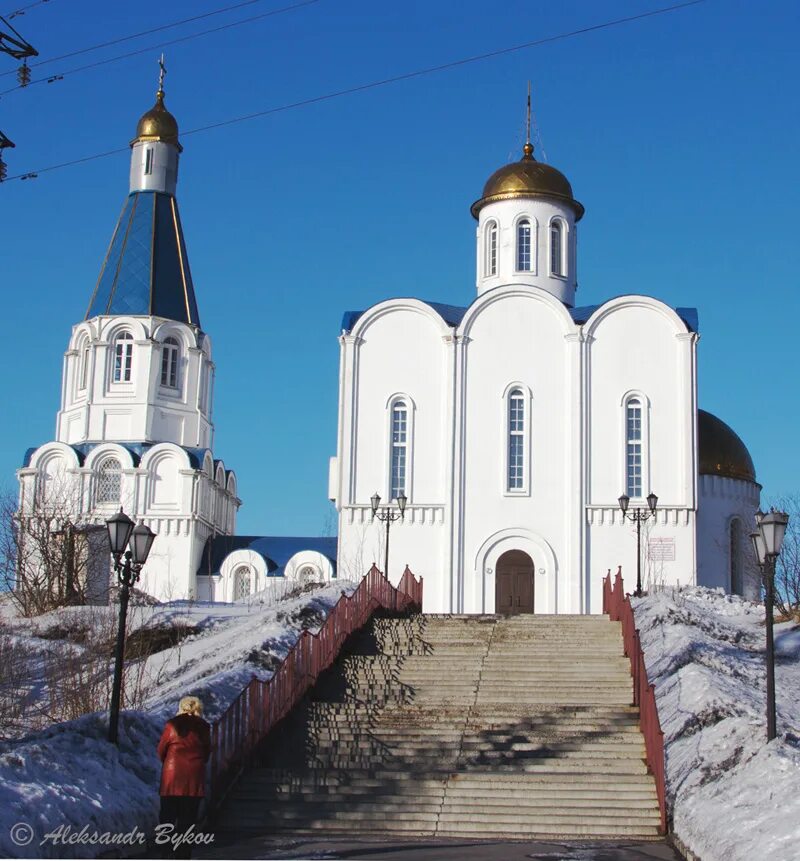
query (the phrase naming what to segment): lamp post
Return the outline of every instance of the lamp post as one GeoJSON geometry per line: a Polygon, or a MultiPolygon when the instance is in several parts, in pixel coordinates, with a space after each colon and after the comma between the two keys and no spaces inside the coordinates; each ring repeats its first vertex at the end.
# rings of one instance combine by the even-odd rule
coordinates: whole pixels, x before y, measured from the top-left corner
{"type": "Polygon", "coordinates": [[[757,530],[750,535],[757,562],[764,576],[765,588],[766,645],[767,742],[776,738],[776,716],[774,658],[774,585],[776,561],[780,553],[789,519],[788,514],[772,509],[766,514],[759,510],[755,515],[757,530]]]}
{"type": "Polygon", "coordinates": [[[385,554],[384,576],[388,577],[390,527],[392,522],[404,519],[404,513],[407,501],[405,494],[401,491],[397,498],[397,502],[399,511],[395,512],[387,505],[381,513],[379,509],[381,498],[377,492],[371,497],[372,519],[378,518],[378,520],[386,523],[385,554]]]}
{"type": "Polygon", "coordinates": [[[155,535],[141,520],[137,526],[121,509],[106,522],[110,547],[120,587],[120,603],[118,628],[115,655],[115,666],[111,701],[108,740],[116,745],[118,738],[118,731],[127,608],[131,588],[137,581],[151,549],[155,535]]]}
{"type": "Polygon", "coordinates": [[[618,498],[618,503],[623,515],[623,522],[626,518],[636,523],[637,529],[637,581],[636,590],[634,594],[637,598],[642,596],[641,564],[641,524],[651,517],[655,516],[658,498],[652,491],[647,497],[647,509],[642,507],[634,509],[632,512],[628,513],[630,497],[624,494],[618,498]]]}

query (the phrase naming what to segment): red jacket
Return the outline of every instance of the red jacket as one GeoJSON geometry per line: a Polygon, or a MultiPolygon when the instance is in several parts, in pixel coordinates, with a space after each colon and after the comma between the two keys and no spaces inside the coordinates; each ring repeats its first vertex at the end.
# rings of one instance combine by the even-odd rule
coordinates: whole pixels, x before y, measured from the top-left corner
{"type": "Polygon", "coordinates": [[[210,753],[210,731],[209,724],[201,718],[194,715],[182,714],[170,719],[166,724],[157,748],[159,757],[163,764],[160,785],[160,796],[181,796],[200,797],[204,796],[205,780],[205,765],[210,753]]]}

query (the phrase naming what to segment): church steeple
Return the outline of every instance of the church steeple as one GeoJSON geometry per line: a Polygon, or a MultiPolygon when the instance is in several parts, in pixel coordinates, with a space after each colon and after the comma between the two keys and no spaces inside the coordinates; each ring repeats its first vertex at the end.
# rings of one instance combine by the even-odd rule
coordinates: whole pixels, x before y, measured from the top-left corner
{"type": "Polygon", "coordinates": [[[175,117],[165,108],[163,82],[166,71],[162,55],[156,104],[138,121],[136,136],[131,143],[130,193],[116,227],[86,314],[86,320],[101,315],[128,315],[161,317],[200,328],[200,321],[175,193],[177,181],[178,161],[182,148],[178,140],[178,125],[175,117]]]}

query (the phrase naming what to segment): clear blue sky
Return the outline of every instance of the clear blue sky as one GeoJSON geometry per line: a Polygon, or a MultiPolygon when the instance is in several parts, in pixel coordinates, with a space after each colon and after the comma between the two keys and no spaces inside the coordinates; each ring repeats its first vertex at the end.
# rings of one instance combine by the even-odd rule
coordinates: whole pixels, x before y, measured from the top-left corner
{"type": "MultiPolygon", "coordinates": [[[[238,473],[242,500],[239,533],[320,534],[328,516],[327,465],[335,451],[339,324],[343,313],[400,294],[464,305],[474,298],[474,222],[468,211],[490,172],[519,154],[523,136],[526,80],[533,80],[535,117],[548,160],[567,175],[586,210],[579,246],[580,305],[635,291],[700,310],[700,404],[733,426],[752,453],[767,498],[800,489],[796,368],[800,301],[797,201],[799,5],[792,1],[709,0],[688,9],[185,138],[178,195],[203,325],[213,338],[216,364],[216,454],[238,473]]],[[[167,103],[185,130],[425,67],[657,8],[658,1],[574,2],[443,0],[387,3],[370,0],[323,0],[306,8],[167,48],[167,103]]],[[[0,186],[0,237],[4,332],[0,343],[4,404],[0,433],[0,485],[12,486],[25,449],[53,438],[63,356],[72,325],[82,319],[127,188],[127,152],[0,186]]],[[[0,98],[0,129],[18,145],[6,153],[10,175],[128,145],[138,118],[154,102],[157,48],[142,55],[0,98]]],[[[45,58],[227,5],[224,0],[146,4],[51,0],[13,21],[45,58]]],[[[289,0],[272,1],[32,71],[34,78],[276,8],[289,0]]],[[[14,69],[14,61],[0,54],[0,72],[14,69]]]]}

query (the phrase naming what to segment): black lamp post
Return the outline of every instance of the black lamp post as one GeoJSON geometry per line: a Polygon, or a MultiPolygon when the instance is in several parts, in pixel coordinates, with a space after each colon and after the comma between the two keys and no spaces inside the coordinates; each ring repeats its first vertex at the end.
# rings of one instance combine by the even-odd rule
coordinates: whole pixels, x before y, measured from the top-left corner
{"type": "Polygon", "coordinates": [[[648,508],[636,508],[632,512],[628,513],[630,497],[624,494],[618,498],[618,503],[623,515],[623,522],[626,518],[636,523],[637,529],[637,582],[635,596],[640,598],[643,593],[642,591],[641,568],[641,524],[653,516],[655,516],[657,506],[658,498],[652,491],[647,497],[647,502],[648,508]]]}
{"type": "Polygon", "coordinates": [[[399,511],[394,511],[387,505],[381,513],[378,509],[380,504],[381,498],[377,492],[371,497],[372,517],[373,521],[376,517],[381,521],[386,523],[385,554],[384,576],[388,578],[389,548],[389,539],[391,522],[404,519],[404,513],[407,501],[405,494],[401,491],[397,498],[397,502],[399,511]]]}
{"type": "Polygon", "coordinates": [[[776,738],[776,715],[774,657],[774,585],[776,561],[780,553],[789,519],[789,515],[771,508],[769,513],[765,514],[759,510],[755,515],[757,530],[750,535],[757,562],[764,576],[765,586],[766,638],[766,662],[767,738],[768,742],[776,738]]]}
{"type": "Polygon", "coordinates": [[[151,549],[155,535],[142,521],[137,525],[121,510],[106,522],[111,552],[120,587],[120,603],[113,684],[110,708],[109,741],[116,744],[118,739],[118,731],[127,608],[131,588],[137,581],[151,549]]]}

